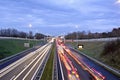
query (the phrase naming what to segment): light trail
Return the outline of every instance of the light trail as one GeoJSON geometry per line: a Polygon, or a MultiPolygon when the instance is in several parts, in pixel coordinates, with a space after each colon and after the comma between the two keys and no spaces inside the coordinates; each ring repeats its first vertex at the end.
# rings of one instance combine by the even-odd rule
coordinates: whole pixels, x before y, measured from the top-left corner
{"type": "MultiPolygon", "coordinates": [[[[83,70],[85,70],[96,80],[105,80],[105,76],[104,76],[94,69],[89,67],[88,65],[83,62],[82,62],[72,53],[68,47],[64,45],[64,42],[63,44],[61,40],[57,40],[58,44],[57,46],[61,46],[63,49],[58,48],[60,49],[58,49],[59,53],[58,51],[60,58],[61,56],[61,59],[63,62],[67,70],[69,75],[67,76],[71,77],[72,77],[72,76],[69,70],[73,70],[73,71],[73,73],[77,73],[75,72],[74,71],[76,71],[76,70],[72,64],[72,63],[64,53],[63,51],[65,50],[67,53],[69,55],[81,66],[83,70]],[[61,50],[62,50],[62,51],[61,52],[61,50]]],[[[78,74],[78,76],[79,76],[79,75],[78,74]]],[[[71,80],[71,79],[70,78],[70,80],[71,80]]]]}
{"type": "Polygon", "coordinates": [[[80,80],[78,73],[76,69],[73,65],[71,61],[69,59],[65,54],[62,46],[58,43],[57,45],[58,53],[58,54],[66,69],[67,70],[68,80],[80,80]]]}
{"type": "Polygon", "coordinates": [[[83,69],[87,71],[97,80],[105,80],[105,76],[104,76],[98,72],[92,69],[84,63],[81,63],[74,54],[71,54],[73,53],[69,50],[70,49],[65,46],[64,48],[69,55],[80,65],[83,69]]]}

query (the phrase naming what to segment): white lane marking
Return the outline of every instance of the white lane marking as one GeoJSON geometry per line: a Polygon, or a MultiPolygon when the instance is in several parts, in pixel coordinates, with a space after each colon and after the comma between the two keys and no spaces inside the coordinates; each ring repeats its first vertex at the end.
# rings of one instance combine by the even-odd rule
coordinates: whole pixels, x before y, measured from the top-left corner
{"type": "MultiPolygon", "coordinates": [[[[12,70],[23,62],[28,59],[28,56],[23,58],[19,61],[17,61],[11,65],[10,64],[10,68],[8,68],[4,71],[5,70],[2,71],[1,69],[0,77],[4,76],[6,74],[12,70]]],[[[33,55],[34,54],[30,54],[29,57],[33,55]]]]}
{"type": "Polygon", "coordinates": [[[15,74],[14,76],[9,80],[13,80],[15,78],[15,74]]]}
{"type": "Polygon", "coordinates": [[[45,45],[41,47],[35,51],[30,53],[24,57],[16,61],[8,66],[1,70],[0,71],[0,77],[4,76],[6,74],[12,70],[19,65],[25,61],[36,53],[37,53],[48,45],[47,43],[46,45],[45,45]]]}
{"type": "Polygon", "coordinates": [[[63,70],[62,67],[61,62],[59,56],[58,54],[58,57],[59,61],[61,72],[62,76],[62,80],[64,80],[63,70]]]}
{"type": "Polygon", "coordinates": [[[15,80],[27,69],[38,57],[42,54],[43,56],[42,52],[43,53],[45,49],[32,61],[27,67],[26,67],[16,76],[14,80],[15,80]]]}
{"type": "MultiPolygon", "coordinates": [[[[37,61],[32,67],[27,74],[26,74],[22,80],[26,80],[25,79],[30,73],[36,65],[41,59],[43,56],[43,59],[41,60],[43,60],[47,54],[48,50],[49,52],[49,46],[48,48],[43,54],[45,55],[41,56],[42,57],[37,60],[37,61]]],[[[41,62],[42,65],[42,61],[41,62]]]]}
{"type": "MultiPolygon", "coordinates": [[[[14,64],[18,62],[17,61],[12,64],[6,67],[0,71],[0,73],[1,73],[13,66],[17,64],[14,64]]],[[[35,52],[30,52],[29,55],[26,55],[25,58],[27,56],[29,57],[30,54],[33,54],[38,52],[45,47],[45,45],[40,48],[35,51],[37,52],[33,51],[35,52]]],[[[18,61],[20,61],[19,59],[18,61]]],[[[23,58],[24,58],[24,57],[23,57],[23,58]]]]}
{"type": "MultiPolygon", "coordinates": [[[[33,80],[39,69],[42,64],[39,65],[39,66],[32,77],[31,80],[33,80]]],[[[42,59],[41,63],[43,63],[44,59],[42,59]]],[[[52,46],[51,44],[50,48],[52,46]]],[[[47,53],[48,53],[48,52],[47,51],[47,53]]]]}

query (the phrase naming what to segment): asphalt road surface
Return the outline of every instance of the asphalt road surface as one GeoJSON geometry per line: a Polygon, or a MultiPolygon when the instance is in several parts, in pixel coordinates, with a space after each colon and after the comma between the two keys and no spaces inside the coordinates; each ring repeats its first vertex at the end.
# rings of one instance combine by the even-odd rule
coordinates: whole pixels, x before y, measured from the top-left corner
{"type": "Polygon", "coordinates": [[[51,49],[52,45],[51,43],[47,43],[47,44],[43,46],[35,51],[30,53],[18,60],[4,68],[0,70],[0,80],[30,80],[34,78],[35,74],[36,72],[37,74],[37,69],[40,67],[44,67],[40,65],[44,64],[43,63],[46,57],[46,55],[47,57],[50,49],[51,49]]]}
{"type": "Polygon", "coordinates": [[[84,56],[79,53],[81,52],[78,52],[71,48],[72,53],[81,61],[87,65],[91,68],[95,69],[95,70],[104,76],[105,76],[105,80],[120,80],[120,77],[117,76],[113,74],[104,68],[93,61],[84,56]]]}
{"type": "MultiPolygon", "coordinates": [[[[60,67],[59,65],[60,69],[62,80],[120,80],[120,78],[110,72],[103,67],[91,60],[86,57],[79,52],[71,48],[67,48],[69,47],[63,44],[65,43],[62,43],[62,41],[58,39],[59,40],[56,40],[57,49],[58,57],[60,60],[59,62],[58,60],[60,67]]],[[[61,80],[60,78],[59,80],[61,80]]]]}

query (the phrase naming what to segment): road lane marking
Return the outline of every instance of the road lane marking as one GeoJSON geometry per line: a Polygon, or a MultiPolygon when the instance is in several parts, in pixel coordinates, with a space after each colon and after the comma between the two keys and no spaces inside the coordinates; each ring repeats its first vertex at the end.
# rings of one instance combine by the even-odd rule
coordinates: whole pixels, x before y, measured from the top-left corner
{"type": "Polygon", "coordinates": [[[27,69],[38,57],[42,54],[43,56],[42,52],[43,53],[45,49],[41,52],[40,53],[30,64],[26,67],[16,76],[14,80],[15,80],[27,69]]]}
{"type": "Polygon", "coordinates": [[[14,76],[9,80],[13,80],[15,78],[15,74],[14,76]]]}
{"type": "MultiPolygon", "coordinates": [[[[1,69],[0,76],[1,78],[3,76],[12,70],[23,62],[29,58],[25,57],[23,58],[19,61],[16,61],[12,66],[11,64],[9,69],[8,67],[7,69],[2,71],[1,69]]],[[[32,54],[31,55],[32,57],[32,54]]]]}
{"type": "MultiPolygon", "coordinates": [[[[35,72],[32,78],[30,79],[33,80],[39,69],[42,64],[41,64],[40,64],[36,71],[35,72]]],[[[42,63],[43,63],[44,60],[42,58],[42,63]]],[[[52,46],[53,45],[49,46],[52,47],[52,46]]]]}
{"type": "MultiPolygon", "coordinates": [[[[29,71],[24,77],[22,80],[26,80],[25,79],[30,73],[36,65],[41,59],[42,57],[45,58],[48,52],[50,47],[48,47],[48,49],[43,53],[44,55],[40,58],[38,60],[32,67],[29,71]]],[[[41,63],[42,65],[42,61],[45,59],[42,59],[41,63]]]]}
{"type": "MultiPolygon", "coordinates": [[[[21,59],[16,61],[16,62],[12,63],[11,65],[8,66],[3,69],[0,71],[0,75],[1,73],[13,66],[16,65],[15,63],[17,63],[17,61],[20,61],[21,59]]],[[[36,50],[36,52],[35,51],[34,52],[30,52],[28,55],[24,56],[27,57],[27,56],[29,57],[29,54],[33,54],[40,51],[41,49],[43,49],[47,44],[36,50]]],[[[24,58],[24,57],[23,57],[24,58]]]]}
{"type": "Polygon", "coordinates": [[[62,76],[62,80],[64,80],[63,70],[62,67],[61,62],[58,54],[58,58],[60,66],[62,76]]]}
{"type": "Polygon", "coordinates": [[[0,77],[4,76],[6,74],[12,70],[19,65],[25,61],[29,58],[33,56],[36,52],[38,52],[46,47],[48,44],[45,45],[41,47],[35,51],[30,53],[24,57],[16,61],[10,65],[1,70],[0,71],[0,77]]]}

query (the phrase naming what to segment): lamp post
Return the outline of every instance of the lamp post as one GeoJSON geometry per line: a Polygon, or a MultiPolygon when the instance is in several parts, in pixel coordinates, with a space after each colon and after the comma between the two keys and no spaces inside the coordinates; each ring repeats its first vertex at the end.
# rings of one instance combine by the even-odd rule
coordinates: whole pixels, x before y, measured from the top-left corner
{"type": "Polygon", "coordinates": [[[78,47],[78,27],[80,26],[76,25],[75,27],[77,30],[76,35],[77,45],[78,47]]]}
{"type": "Polygon", "coordinates": [[[37,40],[36,36],[37,30],[35,30],[35,34],[33,38],[34,38],[35,44],[33,45],[34,49],[37,44],[37,40]]]}
{"type": "MultiPolygon", "coordinates": [[[[28,40],[29,43],[29,47],[30,45],[30,30],[29,32],[29,42],[28,40]]],[[[29,24],[28,28],[29,27],[31,29],[32,28],[32,24],[29,24]]]]}

